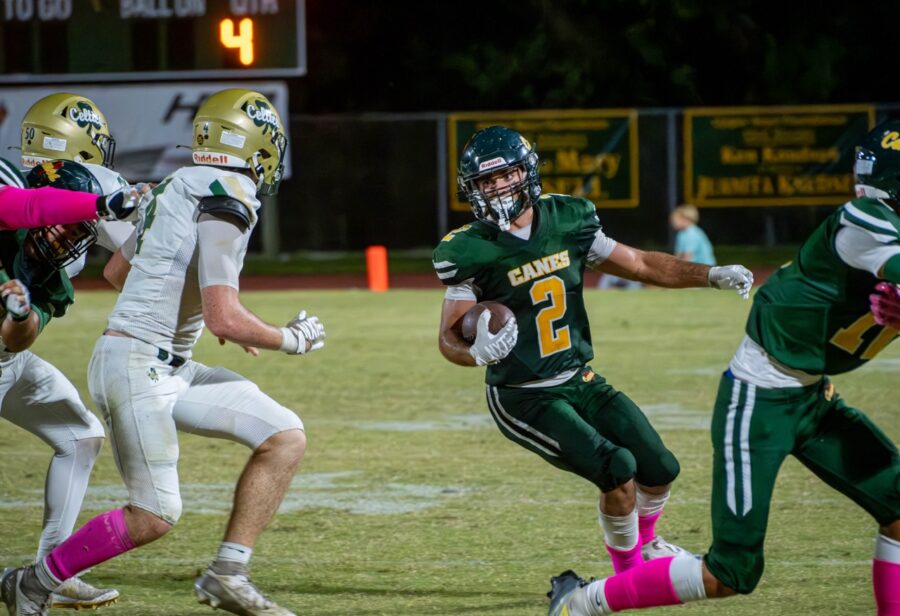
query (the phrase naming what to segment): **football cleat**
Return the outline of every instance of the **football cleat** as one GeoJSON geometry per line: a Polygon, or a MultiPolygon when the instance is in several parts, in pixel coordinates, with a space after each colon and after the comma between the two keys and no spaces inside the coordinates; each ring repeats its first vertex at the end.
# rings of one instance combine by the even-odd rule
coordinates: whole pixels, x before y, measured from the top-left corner
{"type": "Polygon", "coordinates": [[[110,605],[118,601],[120,595],[118,590],[97,588],[75,576],[70,578],[57,587],[51,597],[50,608],[66,608],[78,610],[89,609],[91,610],[110,605]]]}
{"type": "Polygon", "coordinates": [[[205,573],[195,581],[194,586],[195,594],[199,602],[215,608],[243,616],[297,616],[292,612],[279,606],[262,594],[246,575],[221,575],[208,568],[205,573]]]}
{"type": "Polygon", "coordinates": [[[573,594],[588,583],[581,578],[572,570],[568,570],[555,577],[551,577],[551,589],[547,594],[550,600],[550,604],[548,616],[582,616],[570,610],[569,604],[573,594]]]}
{"type": "Polygon", "coordinates": [[[667,541],[661,537],[657,536],[652,540],[642,546],[641,551],[643,559],[647,561],[665,557],[676,556],[683,554],[692,554],[684,549],[667,541]]]}
{"type": "Polygon", "coordinates": [[[21,581],[25,572],[24,568],[10,568],[5,568],[0,579],[0,599],[6,606],[10,616],[47,616],[49,607],[49,594],[39,597],[33,597],[26,594],[22,587],[21,581]]]}

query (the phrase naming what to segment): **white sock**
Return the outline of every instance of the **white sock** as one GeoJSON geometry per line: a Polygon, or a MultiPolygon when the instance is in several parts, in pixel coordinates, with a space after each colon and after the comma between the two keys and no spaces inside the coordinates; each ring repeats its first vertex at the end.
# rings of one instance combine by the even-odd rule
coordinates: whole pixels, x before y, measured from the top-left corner
{"type": "Polygon", "coordinates": [[[892,539],[878,532],[876,540],[874,558],[878,560],[898,564],[900,564],[900,541],[892,539]]]}
{"type": "Polygon", "coordinates": [[[620,550],[631,550],[636,546],[639,540],[638,513],[634,510],[625,516],[613,516],[600,511],[599,516],[599,522],[604,534],[606,544],[613,548],[620,550]]]}
{"type": "Polygon", "coordinates": [[[228,561],[237,563],[248,566],[253,551],[252,548],[235,543],[226,541],[221,543],[217,556],[216,561],[228,561]]]}
{"type": "Polygon", "coordinates": [[[661,494],[653,494],[643,491],[638,485],[636,488],[636,507],[639,517],[645,517],[660,513],[663,509],[669,497],[670,491],[668,490],[661,494]]]}
{"type": "Polygon", "coordinates": [[[679,554],[671,561],[669,572],[671,582],[676,593],[683,603],[702,600],[707,598],[703,582],[702,561],[699,557],[687,554],[679,554]]]}

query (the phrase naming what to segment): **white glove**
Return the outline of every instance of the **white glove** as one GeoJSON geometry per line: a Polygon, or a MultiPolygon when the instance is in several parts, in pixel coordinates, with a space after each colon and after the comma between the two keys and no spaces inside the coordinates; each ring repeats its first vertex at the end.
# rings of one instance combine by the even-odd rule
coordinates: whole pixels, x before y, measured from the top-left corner
{"type": "Polygon", "coordinates": [[[708,275],[709,286],[720,289],[736,290],[743,299],[748,299],[753,283],[753,275],[748,269],[740,265],[728,265],[710,268],[708,275]]]}
{"type": "Polygon", "coordinates": [[[140,183],[133,186],[126,186],[106,195],[101,196],[97,198],[97,210],[98,218],[108,221],[123,221],[132,222],[138,217],[139,209],[142,199],[149,191],[149,185],[140,183]]]}
{"type": "Polygon", "coordinates": [[[324,345],[325,333],[325,328],[316,316],[307,317],[305,309],[287,323],[286,327],[281,328],[282,334],[282,342],[280,350],[291,355],[299,355],[321,349],[324,345]],[[307,342],[311,343],[310,348],[306,348],[307,342]]]}
{"type": "Polygon", "coordinates": [[[518,335],[516,318],[512,317],[496,334],[491,334],[489,330],[489,323],[492,313],[486,309],[479,318],[476,329],[476,337],[469,350],[477,365],[480,366],[496,364],[506,357],[512,350],[516,343],[518,335]]]}
{"type": "Polygon", "coordinates": [[[3,288],[0,294],[8,315],[15,321],[21,321],[26,319],[31,311],[30,294],[25,284],[17,280],[12,280],[3,284],[3,288]]]}

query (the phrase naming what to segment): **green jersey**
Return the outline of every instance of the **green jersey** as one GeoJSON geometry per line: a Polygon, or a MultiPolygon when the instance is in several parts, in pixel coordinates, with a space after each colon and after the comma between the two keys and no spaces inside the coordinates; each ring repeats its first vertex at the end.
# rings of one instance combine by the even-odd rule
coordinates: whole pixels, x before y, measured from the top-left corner
{"type": "Polygon", "coordinates": [[[746,329],[747,335],[779,362],[788,367],[816,374],[838,374],[855,369],[873,357],[897,336],[897,331],[877,325],[869,308],[869,296],[879,278],[900,284],[900,217],[891,209],[874,199],[858,198],[839,208],[814,231],[802,246],[796,259],[771,276],[755,295],[746,329]]]}
{"type": "Polygon", "coordinates": [[[41,331],[52,317],[62,317],[74,300],[74,290],[68,277],[64,270],[48,272],[44,267],[25,257],[22,247],[28,232],[24,230],[0,232],[0,262],[7,275],[18,279],[27,285],[31,298],[32,309],[39,315],[41,331]]]}
{"type": "Polygon", "coordinates": [[[486,382],[491,385],[509,385],[549,378],[568,370],[582,367],[593,358],[589,325],[582,297],[584,269],[589,251],[600,229],[595,207],[589,200],[561,195],[543,195],[535,205],[530,238],[523,239],[480,220],[447,234],[433,253],[434,269],[444,285],[452,286],[469,283],[480,301],[493,300],[508,306],[516,316],[519,334],[516,346],[505,359],[486,370],[486,382]]]}

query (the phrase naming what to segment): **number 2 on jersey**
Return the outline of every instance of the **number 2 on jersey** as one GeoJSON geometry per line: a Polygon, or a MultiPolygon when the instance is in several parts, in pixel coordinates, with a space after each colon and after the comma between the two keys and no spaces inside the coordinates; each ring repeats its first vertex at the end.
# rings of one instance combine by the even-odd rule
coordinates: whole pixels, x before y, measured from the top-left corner
{"type": "MultiPolygon", "coordinates": [[[[839,329],[829,341],[839,348],[852,355],[856,353],[859,348],[863,343],[863,337],[866,332],[873,327],[877,327],[873,313],[869,312],[858,319],[846,328],[839,329]]],[[[890,327],[885,327],[868,345],[859,357],[864,360],[871,360],[892,341],[898,332],[890,327]]]]}
{"type": "Polygon", "coordinates": [[[568,325],[555,330],[554,323],[565,315],[566,309],[566,294],[565,285],[562,279],[556,276],[552,276],[534,282],[530,289],[530,295],[533,305],[537,305],[550,299],[550,305],[540,310],[535,318],[537,327],[540,353],[542,358],[567,349],[571,347],[571,339],[568,325]]]}

